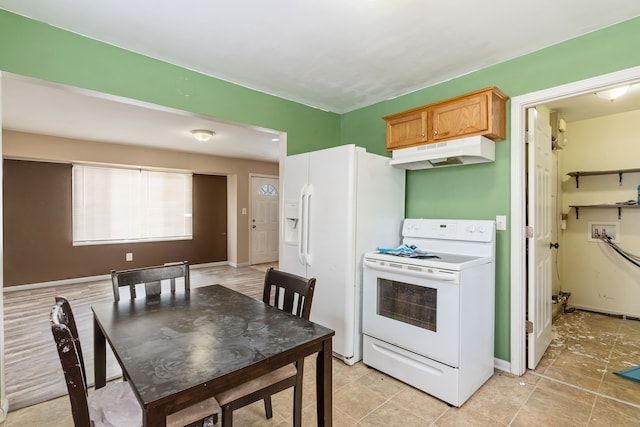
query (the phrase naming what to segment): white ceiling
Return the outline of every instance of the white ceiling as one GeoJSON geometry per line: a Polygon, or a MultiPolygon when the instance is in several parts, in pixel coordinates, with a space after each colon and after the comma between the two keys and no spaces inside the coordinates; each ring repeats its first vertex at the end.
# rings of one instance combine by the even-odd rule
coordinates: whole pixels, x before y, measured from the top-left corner
{"type": "Polygon", "coordinates": [[[627,92],[619,98],[612,101],[604,99],[592,93],[552,102],[545,104],[550,110],[558,111],[560,117],[564,118],[566,122],[571,122],[590,119],[598,117],[621,113],[640,109],[640,84],[637,83],[630,86],[627,92]]]}
{"type": "MultiPolygon", "coordinates": [[[[0,8],[136,52],[244,86],[325,110],[342,113],[402,95],[563,41],[640,15],[640,2],[633,0],[584,1],[580,0],[494,0],[487,2],[472,0],[444,1],[420,0],[274,0],[268,1],[224,0],[108,0],[0,0],[0,8]]],[[[214,127],[219,148],[223,144],[224,128],[213,119],[148,108],[140,109],[102,97],[90,100],[91,104],[65,116],[67,132],[79,122],[77,113],[93,124],[91,138],[129,143],[165,145],[173,149],[200,150],[200,146],[183,148],[189,144],[178,137],[195,127],[214,127]],[[100,109],[102,118],[113,114],[113,106],[122,109],[124,118],[135,118],[141,129],[130,122],[98,120],[86,112],[100,109]],[[133,133],[147,136],[146,141],[139,140],[133,133]],[[149,119],[154,126],[142,127],[149,119]]],[[[45,92],[60,90],[54,87],[4,78],[3,89],[4,127],[28,126],[18,109],[33,114],[34,104],[15,108],[11,86],[45,92]]],[[[81,105],[78,91],[62,95],[61,104],[49,106],[56,111],[69,104],[81,105]]],[[[46,122],[51,113],[42,111],[41,125],[51,130],[54,124],[46,122]]],[[[254,134],[244,134],[243,143],[248,145],[254,134]]],[[[277,159],[277,143],[272,143],[270,149],[277,159]]],[[[270,140],[272,133],[256,135],[270,140]]],[[[255,153],[255,146],[251,145],[247,153],[255,153]]]]}
{"type": "Polygon", "coordinates": [[[164,149],[228,157],[277,162],[279,158],[279,142],[272,140],[279,137],[279,132],[226,122],[186,112],[51,83],[3,72],[2,81],[2,124],[4,129],[69,138],[152,147],[164,149]],[[214,130],[215,134],[209,142],[198,142],[189,132],[195,129],[214,130]]]}

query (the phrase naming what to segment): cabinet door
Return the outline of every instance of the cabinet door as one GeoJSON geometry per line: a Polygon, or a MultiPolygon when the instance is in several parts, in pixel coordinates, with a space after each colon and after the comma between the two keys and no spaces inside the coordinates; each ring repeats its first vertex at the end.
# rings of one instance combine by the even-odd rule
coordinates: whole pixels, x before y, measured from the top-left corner
{"type": "Polygon", "coordinates": [[[438,105],[432,109],[432,140],[437,141],[441,140],[487,133],[490,125],[488,103],[489,99],[487,94],[477,94],[451,102],[438,105]]]}
{"type": "Polygon", "coordinates": [[[427,142],[427,110],[422,110],[400,115],[387,119],[386,128],[386,147],[388,151],[420,144],[427,142]]]}

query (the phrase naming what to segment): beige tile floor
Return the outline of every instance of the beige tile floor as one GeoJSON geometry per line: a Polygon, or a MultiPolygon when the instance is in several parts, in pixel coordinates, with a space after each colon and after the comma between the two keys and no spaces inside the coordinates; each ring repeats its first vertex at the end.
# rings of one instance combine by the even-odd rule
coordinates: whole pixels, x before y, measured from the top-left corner
{"type": "MultiPolygon", "coordinates": [[[[561,314],[554,324],[555,338],[537,369],[519,377],[498,371],[460,408],[455,408],[360,363],[350,367],[336,360],[333,364],[334,409],[333,422],[335,426],[403,426],[640,426],[640,384],[619,377],[612,372],[640,364],[640,322],[577,311],[570,314],[561,314]]],[[[55,427],[72,425],[68,400],[66,396],[9,413],[5,427],[40,425],[55,427]]],[[[267,421],[260,402],[234,412],[235,426],[291,426],[292,391],[285,391],[273,397],[274,417],[267,421]]],[[[305,364],[303,426],[316,426],[314,379],[314,361],[311,357],[305,364]]]]}

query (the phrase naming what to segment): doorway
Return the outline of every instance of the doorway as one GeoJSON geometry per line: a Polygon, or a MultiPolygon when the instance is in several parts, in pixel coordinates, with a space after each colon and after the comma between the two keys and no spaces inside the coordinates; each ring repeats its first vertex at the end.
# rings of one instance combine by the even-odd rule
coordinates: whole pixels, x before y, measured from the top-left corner
{"type": "Polygon", "coordinates": [[[251,251],[250,256],[251,264],[262,264],[274,262],[278,260],[279,234],[279,217],[278,213],[279,205],[279,179],[276,177],[251,175],[251,197],[250,212],[251,218],[250,233],[251,251]]]}
{"type": "MultiPolygon", "coordinates": [[[[518,375],[524,374],[527,368],[526,337],[527,308],[526,303],[527,276],[526,253],[526,225],[525,160],[526,150],[525,145],[526,109],[561,99],[582,95],[625,84],[632,84],[640,82],[640,66],[629,69],[528,94],[512,98],[511,103],[511,255],[510,275],[511,291],[511,314],[510,323],[511,331],[509,372],[518,375]]],[[[533,286],[537,283],[530,277],[533,286]]]]}

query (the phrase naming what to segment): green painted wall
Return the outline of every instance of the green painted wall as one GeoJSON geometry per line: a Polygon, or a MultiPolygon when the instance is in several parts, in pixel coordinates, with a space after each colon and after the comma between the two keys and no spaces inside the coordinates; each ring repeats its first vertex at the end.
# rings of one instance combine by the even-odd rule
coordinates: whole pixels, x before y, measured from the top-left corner
{"type": "Polygon", "coordinates": [[[290,154],[338,145],[340,116],[235,85],[173,65],[93,40],[0,10],[0,70],[107,93],[224,119],[287,132],[290,154]]]}
{"type": "MultiPolygon", "coordinates": [[[[366,147],[371,152],[385,154],[385,124],[381,117],[485,87],[496,86],[512,97],[640,65],[640,18],[637,18],[470,74],[402,97],[380,103],[342,115],[340,144],[352,143],[366,147]]],[[[430,170],[407,171],[406,217],[495,219],[495,215],[506,215],[510,223],[510,116],[508,112],[507,123],[507,139],[496,143],[496,161],[492,163],[430,170]]],[[[510,361],[510,238],[509,231],[498,231],[497,236],[496,275],[496,334],[495,357],[510,361]]]]}
{"type": "MultiPolygon", "coordinates": [[[[640,17],[462,77],[340,116],[244,88],[23,18],[0,10],[0,70],[136,99],[238,122],[284,131],[288,132],[288,153],[293,154],[343,144],[353,143],[366,147],[368,151],[385,154],[383,116],[488,86],[497,86],[511,97],[631,67],[640,65],[640,17]]],[[[496,159],[495,163],[432,170],[410,171],[407,177],[407,216],[422,217],[449,217],[494,219],[496,214],[509,215],[510,140],[496,143],[496,159]]],[[[496,341],[495,356],[510,361],[509,346],[510,287],[509,278],[509,231],[501,231],[497,237],[496,341]]],[[[509,136],[510,121],[507,117],[507,132],[509,136]]]]}

